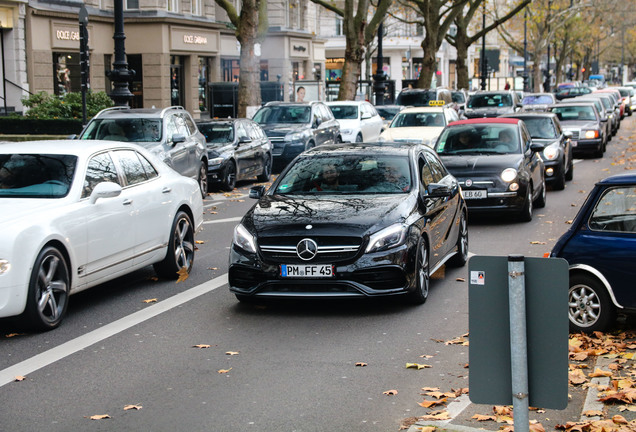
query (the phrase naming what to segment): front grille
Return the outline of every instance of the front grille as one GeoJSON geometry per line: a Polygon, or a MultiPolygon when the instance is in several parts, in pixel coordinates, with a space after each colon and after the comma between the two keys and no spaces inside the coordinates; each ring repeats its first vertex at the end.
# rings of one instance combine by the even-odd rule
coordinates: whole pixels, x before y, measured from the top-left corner
{"type": "Polygon", "coordinates": [[[572,139],[579,139],[580,134],[580,130],[567,130],[572,133],[572,139]]]}
{"type": "Polygon", "coordinates": [[[322,294],[325,295],[363,295],[360,291],[356,290],[352,285],[345,282],[335,281],[324,281],[324,282],[312,280],[310,281],[297,280],[293,281],[285,281],[286,283],[277,282],[273,283],[266,283],[262,285],[258,292],[260,294],[276,294],[283,295],[287,294],[302,295],[309,295],[313,294],[318,295],[322,294]]]}
{"type": "Polygon", "coordinates": [[[316,242],[318,247],[316,256],[309,261],[301,260],[297,253],[297,246],[300,241],[307,237],[294,236],[289,237],[261,239],[259,248],[265,260],[272,262],[288,264],[301,263],[309,263],[313,264],[322,263],[337,263],[353,259],[358,254],[362,241],[360,238],[350,237],[320,237],[310,238],[316,242]]]}

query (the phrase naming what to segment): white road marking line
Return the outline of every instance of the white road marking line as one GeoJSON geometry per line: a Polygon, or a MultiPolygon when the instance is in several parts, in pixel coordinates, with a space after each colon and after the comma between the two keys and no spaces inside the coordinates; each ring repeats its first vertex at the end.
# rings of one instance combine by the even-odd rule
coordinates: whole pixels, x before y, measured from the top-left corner
{"type": "Polygon", "coordinates": [[[222,223],[237,222],[241,220],[242,219],[242,215],[241,217],[236,217],[223,219],[204,221],[203,224],[211,224],[222,223]]]}
{"type": "Polygon", "coordinates": [[[14,381],[16,376],[28,376],[28,374],[40,369],[105,339],[128,329],[147,320],[227,284],[227,273],[213,279],[132,314],[104,326],[23,361],[0,371],[0,387],[14,381]]]}

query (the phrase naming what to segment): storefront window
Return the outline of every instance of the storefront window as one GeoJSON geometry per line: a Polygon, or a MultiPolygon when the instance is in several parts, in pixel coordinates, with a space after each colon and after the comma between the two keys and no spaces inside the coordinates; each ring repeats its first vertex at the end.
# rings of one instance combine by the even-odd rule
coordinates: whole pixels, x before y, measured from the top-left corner
{"type": "Polygon", "coordinates": [[[263,81],[269,81],[268,61],[266,60],[261,60],[260,63],[260,80],[263,81]]]}
{"type": "Polygon", "coordinates": [[[326,80],[331,81],[337,81],[341,79],[344,65],[344,58],[327,58],[325,66],[326,72],[326,80]]]}
{"type": "Polygon", "coordinates": [[[77,92],[81,91],[81,75],[79,53],[61,53],[53,53],[54,77],[54,92],[58,97],[70,92],[77,92]]]}
{"type": "Polygon", "coordinates": [[[183,57],[179,56],[171,56],[170,78],[171,80],[171,105],[176,106],[184,106],[183,75],[183,66],[184,62],[183,57]]]}
{"type": "MultiPolygon", "coordinates": [[[[386,57],[383,57],[382,71],[386,74],[386,76],[390,78],[390,59],[386,57]]],[[[372,60],[372,68],[371,70],[372,74],[376,74],[377,70],[377,57],[373,57],[372,60]]]]}
{"type": "Polygon", "coordinates": [[[208,112],[207,94],[208,82],[208,70],[209,72],[208,62],[209,58],[205,57],[198,57],[198,90],[199,110],[202,112],[208,112]]]}
{"type": "Polygon", "coordinates": [[[238,81],[240,73],[240,61],[237,59],[222,59],[221,61],[223,81],[229,82],[230,81],[238,81]]]}
{"type": "Polygon", "coordinates": [[[130,54],[126,56],[129,69],[135,70],[135,75],[130,85],[130,91],[134,94],[133,98],[130,102],[131,108],[143,108],[143,73],[142,66],[143,68],[142,58],[142,54],[130,54]]]}

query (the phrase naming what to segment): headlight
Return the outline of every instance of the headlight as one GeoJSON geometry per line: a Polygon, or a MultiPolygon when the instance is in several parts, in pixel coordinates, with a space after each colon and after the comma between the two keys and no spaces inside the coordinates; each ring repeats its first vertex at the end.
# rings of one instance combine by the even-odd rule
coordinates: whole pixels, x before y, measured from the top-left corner
{"type": "Polygon", "coordinates": [[[517,170],[512,168],[507,168],[501,173],[501,177],[504,182],[509,183],[516,179],[517,175],[517,170]]]}
{"type": "Polygon", "coordinates": [[[355,131],[352,129],[342,129],[341,132],[343,134],[348,135],[353,133],[355,131]]]}
{"type": "Polygon", "coordinates": [[[9,272],[11,266],[8,260],[0,260],[0,275],[2,275],[9,272]]]}
{"type": "Polygon", "coordinates": [[[365,253],[380,251],[399,246],[405,242],[408,226],[401,224],[394,224],[370,236],[369,243],[366,249],[365,253]]]}
{"type": "Polygon", "coordinates": [[[558,157],[559,151],[558,144],[554,144],[545,148],[543,152],[543,156],[544,156],[546,160],[554,160],[558,157]]]}
{"type": "Polygon", "coordinates": [[[256,243],[254,238],[245,227],[241,223],[235,227],[233,238],[233,243],[237,246],[243,249],[248,252],[256,253],[256,243]]]}
{"type": "Polygon", "coordinates": [[[598,138],[599,136],[599,131],[597,130],[587,130],[585,131],[584,132],[584,137],[587,139],[591,139],[598,138]]]}
{"type": "Polygon", "coordinates": [[[285,136],[285,141],[297,141],[302,139],[304,135],[304,133],[302,132],[297,132],[285,136]]]}
{"type": "Polygon", "coordinates": [[[223,162],[224,158],[220,157],[217,158],[209,159],[208,164],[209,165],[211,166],[220,164],[223,162]]]}

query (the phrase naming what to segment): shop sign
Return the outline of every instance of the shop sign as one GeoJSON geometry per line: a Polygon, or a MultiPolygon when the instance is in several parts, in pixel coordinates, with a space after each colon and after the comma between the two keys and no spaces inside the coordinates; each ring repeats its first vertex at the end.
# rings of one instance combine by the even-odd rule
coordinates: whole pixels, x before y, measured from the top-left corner
{"type": "MultiPolygon", "coordinates": [[[[79,25],[76,23],[71,23],[51,22],[51,34],[52,48],[79,49],[80,34],[79,29],[79,25]]],[[[90,39],[90,34],[91,30],[89,26],[89,41],[90,39]]]]}
{"type": "Polygon", "coordinates": [[[201,29],[191,28],[171,27],[171,50],[180,51],[214,52],[219,52],[219,33],[217,32],[201,29]]]}
{"type": "Polygon", "coordinates": [[[298,39],[290,39],[290,57],[297,57],[310,58],[310,43],[308,40],[298,39]]]}

